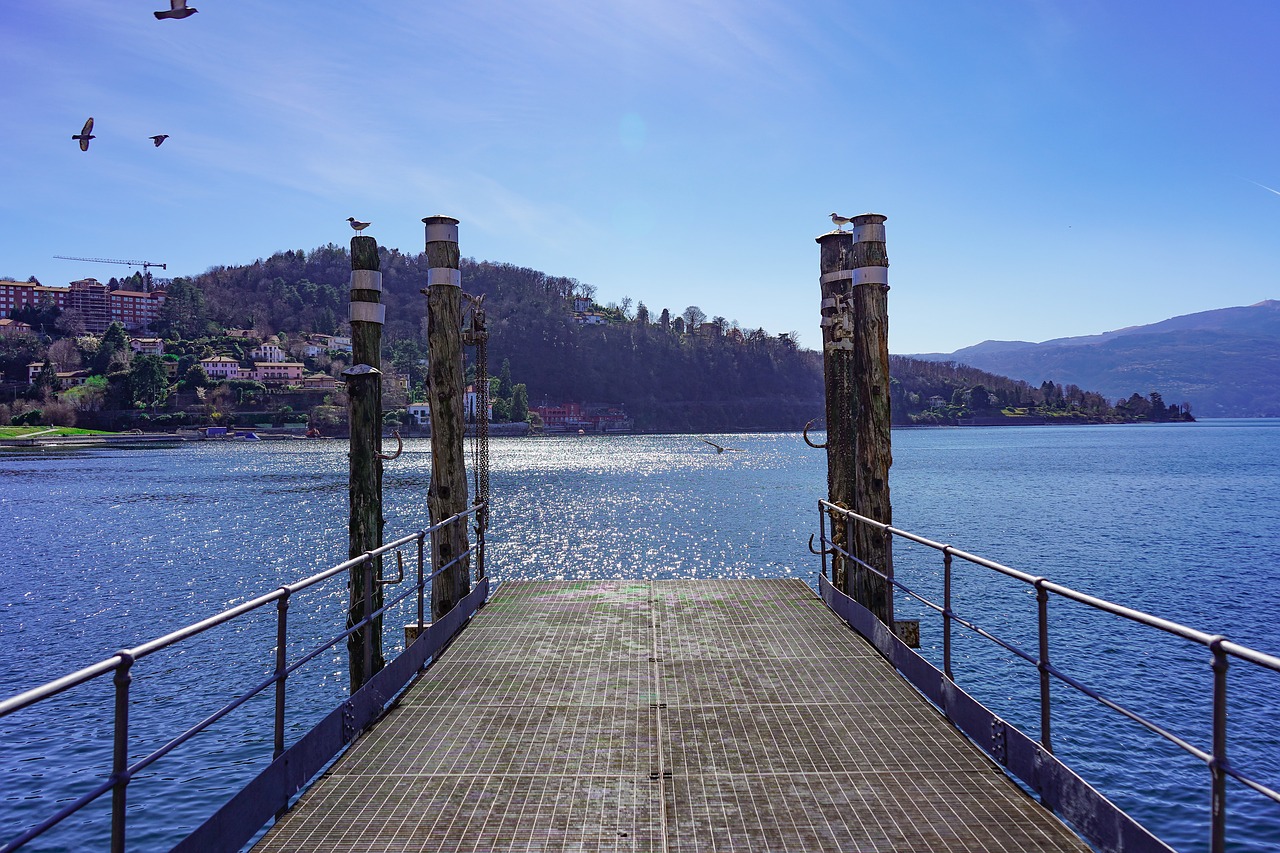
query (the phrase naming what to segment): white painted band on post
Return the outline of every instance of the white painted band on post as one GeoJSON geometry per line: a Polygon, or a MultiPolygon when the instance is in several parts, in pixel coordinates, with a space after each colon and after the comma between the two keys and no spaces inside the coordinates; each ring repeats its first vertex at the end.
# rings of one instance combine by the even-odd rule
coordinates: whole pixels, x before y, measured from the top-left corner
{"type": "Polygon", "coordinates": [[[384,324],[385,318],[386,306],[380,303],[368,302],[350,302],[349,307],[349,321],[354,322],[368,322],[384,324]]]}
{"type": "Polygon", "coordinates": [[[846,338],[832,341],[825,344],[824,348],[827,352],[840,351],[851,351],[853,348],[853,340],[846,338]]]}
{"type": "Polygon", "coordinates": [[[459,233],[457,224],[451,223],[427,223],[425,233],[425,240],[427,243],[434,242],[448,242],[457,243],[459,233]]]}
{"type": "Polygon", "coordinates": [[[366,270],[352,270],[351,275],[350,290],[368,290],[381,292],[383,290],[382,283],[382,275],[380,271],[366,270]]]}
{"type": "Polygon", "coordinates": [[[820,275],[820,284],[828,284],[836,281],[849,280],[853,279],[854,275],[854,270],[840,270],[820,275]]]}
{"type": "Polygon", "coordinates": [[[833,297],[829,297],[821,300],[820,310],[838,307],[840,300],[833,297]]]}
{"type": "Polygon", "coordinates": [[[885,231],[885,227],[883,223],[869,223],[853,227],[854,243],[869,242],[879,242],[884,243],[886,240],[885,231]]]}
{"type": "Polygon", "coordinates": [[[876,284],[887,285],[888,268],[883,266],[860,267],[854,271],[853,283],[856,285],[867,284],[876,284]]]}
{"type": "Polygon", "coordinates": [[[427,272],[427,282],[428,286],[437,284],[444,285],[461,286],[461,275],[460,270],[445,267],[441,268],[429,268],[427,272]]]}

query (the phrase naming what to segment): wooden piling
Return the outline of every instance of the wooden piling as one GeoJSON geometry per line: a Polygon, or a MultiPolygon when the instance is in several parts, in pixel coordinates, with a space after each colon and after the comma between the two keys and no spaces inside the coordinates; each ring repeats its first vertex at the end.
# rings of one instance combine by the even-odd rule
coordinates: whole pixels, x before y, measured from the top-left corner
{"type": "MultiPolygon", "coordinates": [[[[432,479],[428,497],[432,523],[437,523],[467,509],[468,499],[464,444],[465,425],[462,347],[462,294],[459,267],[458,220],[445,216],[425,217],[428,279],[424,293],[427,298],[427,327],[429,354],[428,391],[432,430],[432,479]]],[[[469,559],[464,556],[457,564],[437,577],[432,584],[432,619],[440,619],[470,590],[469,559]]],[[[467,525],[455,524],[437,534],[432,542],[432,567],[436,572],[468,549],[467,525]]]]}
{"type": "MultiPolygon", "coordinates": [[[[829,501],[886,524],[892,523],[889,483],[891,457],[887,301],[887,257],[883,215],[865,214],[852,218],[853,232],[831,232],[816,239],[821,247],[822,320],[828,427],[828,479],[829,501]]],[[[839,559],[833,569],[833,582],[892,628],[894,624],[892,586],[885,579],[839,559]]],[[[873,527],[852,525],[852,552],[856,558],[891,577],[893,572],[891,539],[873,527]]],[[[833,525],[837,543],[844,545],[845,525],[833,525]]]]}
{"type": "MultiPolygon", "coordinates": [[[[851,232],[833,231],[817,238],[820,248],[821,328],[822,332],[827,434],[826,442],[829,503],[852,509],[855,487],[855,451],[854,408],[856,404],[854,380],[853,318],[850,297],[853,265],[855,261],[853,236],[851,232]]],[[[856,593],[855,572],[851,572],[846,560],[836,553],[832,563],[832,582],[838,589],[860,601],[856,593]]],[[[832,535],[834,544],[847,549],[845,525],[833,518],[832,535]]]]}
{"type": "MultiPolygon", "coordinates": [[[[385,307],[380,303],[382,286],[377,242],[370,236],[354,236],[351,241],[351,274],[349,314],[352,342],[352,366],[343,372],[348,399],[350,434],[349,469],[349,557],[354,558],[381,546],[383,532],[381,437],[381,382],[380,359],[382,326],[385,319],[385,307]]],[[[356,631],[348,639],[350,685],[353,693],[384,666],[381,637],[381,616],[370,625],[356,631]]],[[[382,606],[380,557],[352,571],[349,576],[349,600],[348,627],[353,626],[382,606]]]]}

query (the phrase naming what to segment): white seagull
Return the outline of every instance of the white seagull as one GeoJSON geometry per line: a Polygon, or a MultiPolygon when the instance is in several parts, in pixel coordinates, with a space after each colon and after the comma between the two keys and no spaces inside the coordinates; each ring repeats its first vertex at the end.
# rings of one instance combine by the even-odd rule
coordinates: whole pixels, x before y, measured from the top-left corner
{"type": "Polygon", "coordinates": [[[853,218],[845,217],[833,212],[830,214],[831,220],[837,227],[836,231],[843,231],[843,225],[851,222],[853,218]]]}
{"type": "Polygon", "coordinates": [[[353,229],[358,233],[369,226],[372,223],[359,221],[352,217],[348,217],[348,221],[353,229]]]}
{"type": "Polygon", "coordinates": [[[89,141],[95,137],[92,133],[94,124],[94,120],[91,116],[84,124],[80,134],[71,136],[73,140],[78,140],[81,151],[87,151],[89,147],[89,141]]]}
{"type": "Polygon", "coordinates": [[[153,13],[158,20],[169,19],[183,19],[198,12],[196,8],[187,6],[187,0],[170,0],[171,7],[170,10],[162,12],[158,11],[153,13]]]}

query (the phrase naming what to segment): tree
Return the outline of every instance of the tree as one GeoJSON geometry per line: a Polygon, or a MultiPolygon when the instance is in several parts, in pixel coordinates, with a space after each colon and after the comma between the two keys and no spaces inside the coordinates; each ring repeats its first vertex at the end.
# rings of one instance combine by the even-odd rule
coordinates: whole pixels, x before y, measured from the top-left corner
{"type": "Polygon", "coordinates": [[[169,286],[155,326],[156,330],[168,337],[182,339],[190,339],[204,336],[209,332],[210,322],[203,290],[188,279],[179,277],[174,279],[169,286]]]}
{"type": "Polygon", "coordinates": [[[129,363],[131,352],[123,327],[119,322],[113,322],[108,328],[100,342],[97,351],[92,360],[89,368],[92,373],[99,375],[107,375],[115,371],[126,367],[129,363]]]}
{"type": "Polygon", "coordinates": [[[648,326],[651,321],[649,310],[642,301],[637,304],[635,319],[636,324],[640,326],[648,326]]]}
{"type": "Polygon", "coordinates": [[[665,329],[669,329],[671,325],[671,319],[669,310],[667,308],[663,308],[660,315],[658,323],[661,328],[665,329]]]}
{"type": "Polygon", "coordinates": [[[510,410],[510,420],[514,422],[524,422],[528,420],[529,413],[527,388],[524,383],[520,383],[513,386],[510,410]]]}
{"type": "Polygon", "coordinates": [[[512,395],[512,379],[510,363],[508,359],[504,358],[502,363],[497,391],[495,396],[500,399],[509,401],[512,395]]]}
{"type": "Polygon", "coordinates": [[[79,412],[96,412],[101,410],[105,400],[107,388],[107,379],[103,376],[88,377],[84,384],[72,387],[62,394],[60,399],[71,406],[79,412]]]}
{"type": "Polygon", "coordinates": [[[133,359],[129,372],[129,386],[134,402],[143,404],[154,410],[167,394],[168,388],[168,376],[163,360],[157,355],[140,355],[133,359]]]}
{"type": "Polygon", "coordinates": [[[684,310],[681,315],[685,322],[686,328],[692,330],[706,321],[706,314],[699,307],[691,305],[684,310]]]}
{"type": "Polygon", "coordinates": [[[50,360],[46,359],[33,384],[29,396],[34,400],[45,400],[51,398],[58,388],[58,381],[55,368],[50,360]]]}

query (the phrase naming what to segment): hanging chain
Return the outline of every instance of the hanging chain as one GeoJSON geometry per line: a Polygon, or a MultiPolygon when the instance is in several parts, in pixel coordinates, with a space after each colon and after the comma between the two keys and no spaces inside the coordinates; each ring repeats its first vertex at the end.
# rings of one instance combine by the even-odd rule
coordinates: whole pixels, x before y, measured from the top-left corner
{"type": "Polygon", "coordinates": [[[487,355],[488,334],[485,315],[482,305],[484,296],[474,297],[467,295],[470,302],[470,326],[464,334],[464,343],[475,346],[476,350],[475,399],[475,426],[473,446],[473,487],[475,503],[486,506],[477,516],[477,526],[487,527],[488,505],[490,494],[489,443],[489,424],[490,388],[487,355]]]}

